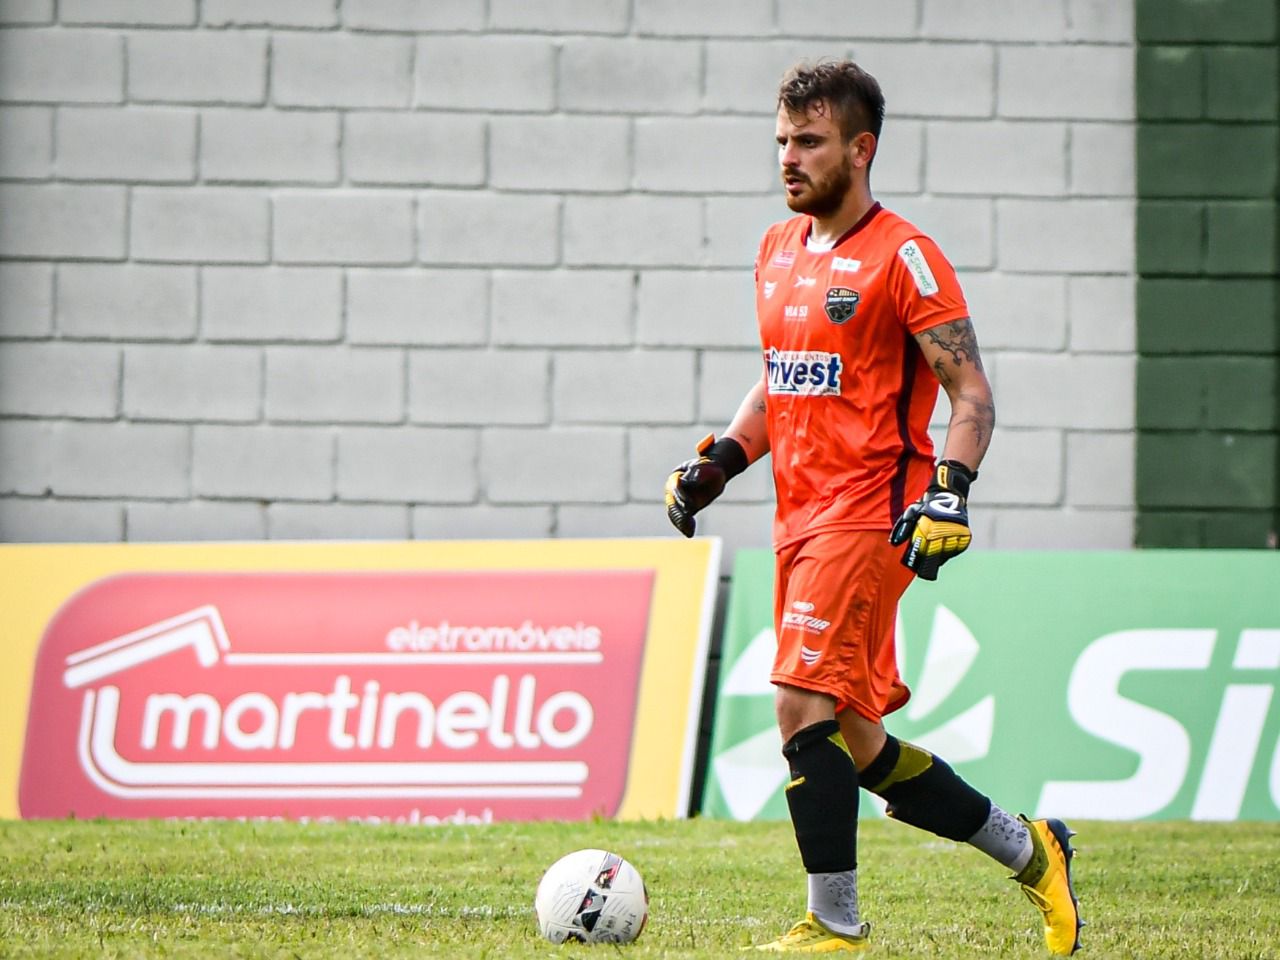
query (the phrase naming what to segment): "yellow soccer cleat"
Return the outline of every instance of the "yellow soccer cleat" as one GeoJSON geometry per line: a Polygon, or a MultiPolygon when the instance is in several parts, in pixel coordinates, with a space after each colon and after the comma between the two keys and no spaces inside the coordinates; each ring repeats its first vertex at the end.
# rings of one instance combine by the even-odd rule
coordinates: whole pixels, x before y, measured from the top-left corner
{"type": "Polygon", "coordinates": [[[1071,879],[1071,863],[1075,852],[1068,841],[1074,834],[1060,819],[1030,819],[1020,816],[1031,832],[1035,849],[1031,861],[1023,871],[1015,877],[1027,897],[1043,914],[1045,939],[1049,950],[1053,955],[1069,956],[1079,949],[1079,930],[1082,925],[1071,879]]]}
{"type": "Polygon", "coordinates": [[[852,936],[834,932],[825,927],[812,912],[807,912],[806,919],[794,925],[788,933],[774,941],[754,947],[755,951],[806,953],[839,952],[852,952],[864,950],[869,946],[870,923],[859,923],[860,932],[852,936]]]}

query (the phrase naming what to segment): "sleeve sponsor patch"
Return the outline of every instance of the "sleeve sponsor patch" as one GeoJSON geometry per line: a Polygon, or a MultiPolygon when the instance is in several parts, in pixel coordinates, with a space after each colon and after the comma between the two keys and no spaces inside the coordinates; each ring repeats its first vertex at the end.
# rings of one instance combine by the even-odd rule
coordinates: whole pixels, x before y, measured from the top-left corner
{"type": "Polygon", "coordinates": [[[898,255],[905,265],[913,278],[921,297],[929,296],[937,293],[940,289],[922,251],[916,241],[912,239],[903,244],[898,251],[898,255]]]}

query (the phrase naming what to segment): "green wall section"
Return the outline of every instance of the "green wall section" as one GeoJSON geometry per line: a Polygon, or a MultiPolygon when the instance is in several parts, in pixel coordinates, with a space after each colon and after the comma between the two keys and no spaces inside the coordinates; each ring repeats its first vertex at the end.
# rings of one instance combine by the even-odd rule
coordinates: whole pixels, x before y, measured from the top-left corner
{"type": "Polygon", "coordinates": [[[1280,2],[1276,0],[1136,0],[1137,209],[1137,545],[1151,547],[1273,547],[1280,524],[1280,99],[1280,2]]]}

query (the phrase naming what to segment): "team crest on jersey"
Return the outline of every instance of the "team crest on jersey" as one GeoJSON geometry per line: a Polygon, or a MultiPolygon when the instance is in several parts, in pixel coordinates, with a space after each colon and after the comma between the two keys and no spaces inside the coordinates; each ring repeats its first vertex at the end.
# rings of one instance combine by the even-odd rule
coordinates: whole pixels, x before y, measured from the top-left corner
{"type": "Polygon", "coordinates": [[[860,299],[860,293],[850,288],[837,286],[829,288],[826,293],[825,308],[826,313],[831,322],[837,324],[843,324],[853,317],[860,299]]]}
{"type": "Polygon", "coordinates": [[[784,250],[777,253],[771,262],[773,266],[785,268],[790,266],[794,263],[796,255],[796,250],[784,250]]]}
{"type": "Polygon", "coordinates": [[[814,396],[839,395],[841,391],[842,360],[839,354],[820,351],[781,351],[771,347],[765,355],[767,383],[767,393],[774,395],[814,396]]]}

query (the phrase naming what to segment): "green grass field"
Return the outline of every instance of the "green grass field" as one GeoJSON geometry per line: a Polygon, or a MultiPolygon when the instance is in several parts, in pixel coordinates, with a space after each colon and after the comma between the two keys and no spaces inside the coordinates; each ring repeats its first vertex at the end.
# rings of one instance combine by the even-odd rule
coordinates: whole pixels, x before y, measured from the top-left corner
{"type": "MultiPolygon", "coordinates": [[[[737,955],[740,947],[775,936],[803,913],[804,883],[787,823],[739,824],[697,821],[552,823],[426,828],[170,822],[0,822],[0,957],[538,957],[711,958],[737,955]],[[607,847],[631,859],[645,876],[651,896],[651,922],[638,943],[624,947],[551,946],[538,938],[532,918],[532,895],[543,868],[566,851],[587,846],[607,847]]],[[[1088,824],[1080,828],[1076,884],[1086,916],[1083,957],[1280,959],[1280,824],[1088,824]]],[[[874,957],[1044,957],[1038,916],[1001,869],[968,847],[936,840],[898,823],[866,822],[859,841],[863,915],[873,923],[874,957]]]]}

